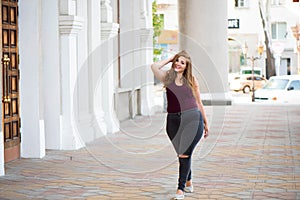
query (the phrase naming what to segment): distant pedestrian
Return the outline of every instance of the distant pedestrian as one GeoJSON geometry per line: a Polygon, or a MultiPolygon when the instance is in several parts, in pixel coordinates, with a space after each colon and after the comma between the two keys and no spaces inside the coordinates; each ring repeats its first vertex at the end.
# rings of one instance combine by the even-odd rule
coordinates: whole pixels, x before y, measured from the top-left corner
{"type": "Polygon", "coordinates": [[[192,73],[192,65],[190,57],[186,51],[181,51],[174,56],[169,58],[152,64],[151,67],[155,77],[163,83],[166,89],[167,99],[167,125],[166,129],[168,136],[172,143],[178,156],[179,162],[179,172],[178,187],[175,195],[175,199],[184,199],[184,192],[193,192],[191,165],[191,158],[194,149],[202,137],[204,131],[205,139],[208,135],[208,123],[200,96],[199,86],[198,82],[192,73]],[[171,69],[167,71],[161,69],[170,62],[172,63],[171,69]]]}

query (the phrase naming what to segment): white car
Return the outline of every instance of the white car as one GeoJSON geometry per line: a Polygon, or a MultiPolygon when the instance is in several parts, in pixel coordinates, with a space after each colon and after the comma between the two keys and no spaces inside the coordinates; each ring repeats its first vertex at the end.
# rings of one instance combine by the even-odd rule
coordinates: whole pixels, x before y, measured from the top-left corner
{"type": "Polygon", "coordinates": [[[287,104],[300,104],[300,75],[285,75],[281,76],[275,76],[271,77],[264,87],[260,89],[255,92],[255,101],[258,102],[280,103],[287,104]]]}

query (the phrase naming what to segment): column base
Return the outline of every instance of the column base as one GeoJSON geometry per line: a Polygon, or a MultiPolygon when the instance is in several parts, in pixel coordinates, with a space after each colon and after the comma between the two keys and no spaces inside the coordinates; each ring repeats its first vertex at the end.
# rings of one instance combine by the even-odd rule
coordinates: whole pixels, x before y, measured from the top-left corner
{"type": "Polygon", "coordinates": [[[230,94],[228,93],[202,93],[201,96],[201,98],[203,105],[208,106],[225,106],[232,105],[232,98],[230,94]]]}
{"type": "Polygon", "coordinates": [[[75,125],[70,123],[70,121],[64,121],[63,116],[60,117],[61,131],[60,129],[61,139],[60,150],[77,150],[85,146],[85,145],[78,131],[77,127],[75,127],[75,125]]]}

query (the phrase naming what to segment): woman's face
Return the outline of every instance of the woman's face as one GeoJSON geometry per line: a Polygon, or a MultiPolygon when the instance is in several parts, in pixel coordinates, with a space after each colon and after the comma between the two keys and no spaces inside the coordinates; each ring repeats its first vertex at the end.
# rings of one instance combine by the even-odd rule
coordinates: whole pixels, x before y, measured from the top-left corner
{"type": "Polygon", "coordinates": [[[187,59],[185,57],[181,56],[175,61],[174,70],[178,73],[183,73],[186,68],[187,59]]]}

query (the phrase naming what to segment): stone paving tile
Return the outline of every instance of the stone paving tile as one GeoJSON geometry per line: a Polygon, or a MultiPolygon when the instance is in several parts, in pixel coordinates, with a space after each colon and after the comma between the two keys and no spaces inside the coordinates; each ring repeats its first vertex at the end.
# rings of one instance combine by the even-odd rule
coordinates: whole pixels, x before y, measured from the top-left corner
{"type": "MultiPolygon", "coordinates": [[[[103,136],[86,147],[76,151],[47,151],[46,157],[42,159],[21,159],[5,164],[6,175],[0,178],[0,199],[104,199],[136,199],[140,200],[155,199],[172,199],[176,188],[178,165],[175,153],[165,133],[165,113],[158,113],[154,116],[146,117],[137,116],[134,120],[128,120],[121,123],[121,129],[119,133],[103,136]]],[[[218,106],[205,108],[210,122],[210,135],[208,139],[202,140],[196,149],[193,158],[193,178],[195,193],[187,194],[185,199],[209,199],[224,200],[247,199],[300,199],[300,106],[218,106]]]]}

